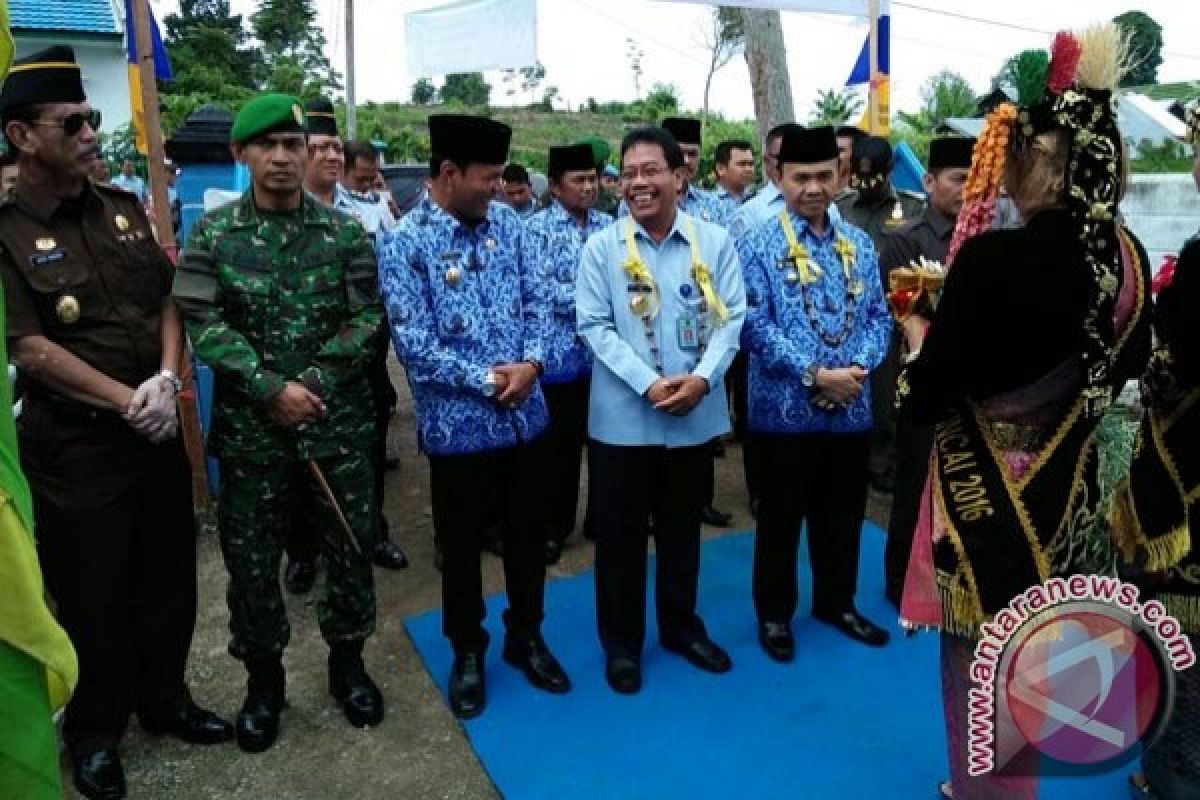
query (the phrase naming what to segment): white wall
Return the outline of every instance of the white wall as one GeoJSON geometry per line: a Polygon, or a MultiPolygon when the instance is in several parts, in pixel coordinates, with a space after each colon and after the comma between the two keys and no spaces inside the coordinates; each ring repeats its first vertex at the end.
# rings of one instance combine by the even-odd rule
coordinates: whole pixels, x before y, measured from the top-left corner
{"type": "Polygon", "coordinates": [[[77,61],[81,64],[85,91],[92,106],[102,112],[102,130],[110,134],[130,122],[131,112],[126,55],[122,36],[115,36],[101,38],[72,36],[68,34],[34,34],[19,32],[14,35],[16,46],[15,57],[21,58],[55,44],[69,45],[74,48],[77,61]]]}
{"type": "Polygon", "coordinates": [[[1121,204],[1121,210],[1129,227],[1138,237],[1147,249],[1153,271],[1158,269],[1165,253],[1178,253],[1185,241],[1200,232],[1200,194],[1190,173],[1178,174],[1135,174],[1130,188],[1121,204]]]}

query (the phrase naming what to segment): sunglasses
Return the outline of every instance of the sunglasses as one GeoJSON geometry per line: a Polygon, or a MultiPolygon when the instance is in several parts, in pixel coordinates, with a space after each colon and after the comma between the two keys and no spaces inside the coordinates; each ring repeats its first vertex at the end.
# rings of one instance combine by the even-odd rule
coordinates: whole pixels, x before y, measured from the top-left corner
{"type": "Polygon", "coordinates": [[[58,122],[49,122],[39,121],[32,123],[39,126],[61,128],[66,136],[71,137],[79,134],[85,123],[89,125],[93,131],[98,131],[101,125],[101,111],[94,109],[88,112],[79,112],[68,115],[58,122]]]}

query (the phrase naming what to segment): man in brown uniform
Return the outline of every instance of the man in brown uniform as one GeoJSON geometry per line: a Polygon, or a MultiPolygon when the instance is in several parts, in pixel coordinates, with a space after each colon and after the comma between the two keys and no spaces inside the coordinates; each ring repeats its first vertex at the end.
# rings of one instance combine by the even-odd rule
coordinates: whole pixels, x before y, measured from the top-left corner
{"type": "Polygon", "coordinates": [[[39,554],[49,592],[80,659],[80,681],[65,714],[64,736],[73,761],[76,788],[87,798],[124,798],[125,779],[116,748],[133,711],[145,730],[203,744],[230,740],[233,732],[229,723],[195,705],[183,680],[196,614],[195,534],[188,463],[178,432],[175,402],[184,334],[171,296],[171,265],[154,239],[140,201],[129,192],[88,182],[97,158],[98,115],[87,103],[72,49],[53,46],[15,64],[0,94],[0,123],[21,168],[14,202],[0,206],[0,266],[7,308],[9,352],[28,380],[19,432],[22,465],[31,485],[39,554]]]}
{"type": "MultiPolygon", "coordinates": [[[[972,157],[974,138],[947,137],[931,140],[928,169],[922,181],[930,204],[920,217],[885,235],[880,252],[880,267],[886,273],[918,263],[922,259],[945,266],[958,214],[963,204],[963,194],[972,157]]],[[[896,432],[897,467],[885,558],[886,596],[898,610],[928,467],[933,438],[933,428],[904,418],[898,420],[896,432]]],[[[928,317],[933,310],[931,306],[914,310],[914,314],[928,317]]]]}
{"type": "MultiPolygon", "coordinates": [[[[884,235],[898,230],[907,222],[920,216],[924,209],[924,202],[920,195],[893,187],[891,180],[893,165],[893,151],[887,140],[876,136],[865,136],[852,143],[850,191],[836,199],[836,205],[845,221],[865,231],[870,237],[878,252],[882,252],[884,235]]],[[[899,343],[903,337],[894,334],[892,347],[885,362],[871,374],[873,427],[870,460],[870,476],[872,485],[879,491],[891,493],[895,485],[896,455],[896,416],[892,406],[899,363],[899,343]]],[[[887,276],[885,271],[880,277],[886,292],[887,276]]]]}

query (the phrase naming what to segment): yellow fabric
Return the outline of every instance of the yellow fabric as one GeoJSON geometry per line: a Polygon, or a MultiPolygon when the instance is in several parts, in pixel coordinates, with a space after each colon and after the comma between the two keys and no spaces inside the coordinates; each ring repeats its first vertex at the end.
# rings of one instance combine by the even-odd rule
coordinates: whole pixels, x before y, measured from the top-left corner
{"type": "MultiPolygon", "coordinates": [[[[788,257],[796,267],[801,285],[807,285],[813,283],[824,273],[799,240],[790,219],[789,211],[785,209],[779,213],[779,220],[788,244],[788,257]]],[[[839,255],[847,285],[850,286],[853,279],[853,268],[856,252],[853,243],[839,234],[836,239],[834,249],[839,255]]]]}
{"type": "Polygon", "coordinates": [[[141,70],[137,64],[128,64],[128,78],[132,116],[131,123],[135,138],[135,146],[139,154],[148,156],[148,145],[146,137],[145,114],[141,83],[141,70]]]}
{"type": "Polygon", "coordinates": [[[7,0],[0,0],[0,76],[7,75],[12,65],[15,47],[9,26],[9,13],[7,0]]]}
{"type": "Polygon", "coordinates": [[[729,316],[727,308],[713,286],[710,270],[700,257],[694,222],[689,216],[686,220],[692,256],[692,275],[714,316],[718,327],[724,325],[729,316]]]}
{"type": "Polygon", "coordinates": [[[65,705],[78,680],[78,664],[75,652],[65,632],[57,623],[45,602],[42,578],[32,537],[21,521],[8,494],[0,489],[0,639],[45,665],[51,706],[56,710],[65,705]]]}
{"type": "Polygon", "coordinates": [[[625,227],[625,240],[627,256],[622,266],[626,274],[634,284],[649,287],[649,294],[636,294],[632,299],[632,308],[636,315],[651,319],[656,316],[660,307],[658,288],[645,262],[641,259],[635,238],[634,221],[629,217],[625,227]]]}

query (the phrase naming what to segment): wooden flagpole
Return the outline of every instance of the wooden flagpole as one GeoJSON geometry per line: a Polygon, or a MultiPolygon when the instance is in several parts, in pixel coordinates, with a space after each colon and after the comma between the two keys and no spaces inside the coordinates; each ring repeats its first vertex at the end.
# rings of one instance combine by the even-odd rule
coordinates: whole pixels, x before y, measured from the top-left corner
{"type": "MultiPolygon", "coordinates": [[[[167,189],[164,146],[159,110],[149,0],[131,0],[143,109],[144,134],[148,153],[148,175],[159,244],[175,264],[178,256],[167,189]]],[[[175,371],[184,379],[185,387],[179,398],[180,427],[192,470],[193,500],[195,506],[206,506],[209,501],[204,445],[200,424],[190,358],[185,352],[184,363],[175,371]]]]}

